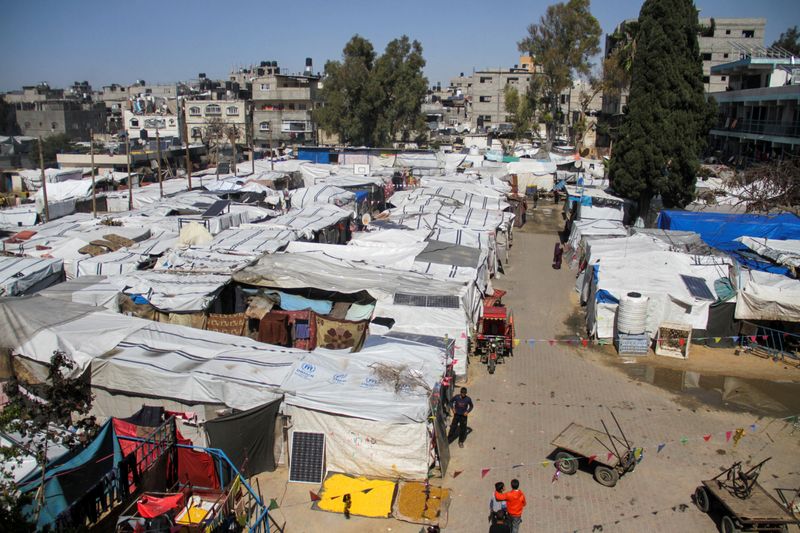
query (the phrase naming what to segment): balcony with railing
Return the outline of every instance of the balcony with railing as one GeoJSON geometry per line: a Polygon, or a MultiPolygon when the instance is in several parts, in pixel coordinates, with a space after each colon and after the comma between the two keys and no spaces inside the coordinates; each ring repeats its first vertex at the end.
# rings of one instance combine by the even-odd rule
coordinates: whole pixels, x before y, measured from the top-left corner
{"type": "Polygon", "coordinates": [[[800,123],[796,121],[790,122],[771,120],[741,119],[733,118],[719,118],[716,125],[712,128],[712,132],[749,134],[780,137],[789,137],[796,138],[800,137],[800,123]]]}

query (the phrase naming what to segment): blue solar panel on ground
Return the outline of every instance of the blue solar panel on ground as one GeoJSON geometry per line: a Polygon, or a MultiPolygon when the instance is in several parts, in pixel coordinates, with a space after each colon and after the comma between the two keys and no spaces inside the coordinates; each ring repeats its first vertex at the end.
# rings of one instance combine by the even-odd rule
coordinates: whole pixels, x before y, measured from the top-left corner
{"type": "Polygon", "coordinates": [[[697,298],[709,300],[715,301],[716,299],[703,278],[684,275],[680,275],[690,293],[697,298]]]}

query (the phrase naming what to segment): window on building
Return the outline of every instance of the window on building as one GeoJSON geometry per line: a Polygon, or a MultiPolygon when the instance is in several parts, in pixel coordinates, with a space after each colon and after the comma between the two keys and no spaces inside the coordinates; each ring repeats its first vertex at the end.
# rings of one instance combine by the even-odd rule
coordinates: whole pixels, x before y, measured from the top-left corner
{"type": "Polygon", "coordinates": [[[725,59],[729,58],[729,53],[724,53],[723,56],[724,60],[725,59]]]}
{"type": "Polygon", "coordinates": [[[300,110],[306,110],[307,108],[306,104],[304,103],[298,103],[297,105],[297,109],[300,110]]]}
{"type": "Polygon", "coordinates": [[[129,123],[131,128],[137,128],[139,127],[139,123],[138,119],[132,118],[134,119],[130,119],[129,123]]]}
{"type": "Polygon", "coordinates": [[[229,116],[238,116],[239,114],[239,108],[236,106],[228,106],[226,110],[226,114],[229,116]]]}
{"type": "Polygon", "coordinates": [[[191,131],[191,134],[192,138],[200,138],[202,135],[201,128],[197,127],[193,127],[191,131]]]}
{"type": "Polygon", "coordinates": [[[726,81],[727,77],[725,76],[721,76],[721,81],[726,81]]]}
{"type": "Polygon", "coordinates": [[[487,103],[492,101],[492,96],[480,96],[479,99],[480,102],[487,102],[487,103]]]}
{"type": "Polygon", "coordinates": [[[560,103],[562,104],[566,104],[568,99],[568,96],[563,94],[561,95],[560,96],[560,103]]]}
{"type": "Polygon", "coordinates": [[[710,79],[710,77],[708,76],[703,76],[703,82],[704,84],[709,83],[710,79]]]}
{"type": "Polygon", "coordinates": [[[259,130],[262,131],[269,131],[270,129],[270,124],[268,121],[264,121],[259,123],[259,130]]]}
{"type": "Polygon", "coordinates": [[[492,81],[492,77],[480,77],[479,81],[481,82],[479,83],[491,83],[492,81]]]}
{"type": "Polygon", "coordinates": [[[730,35],[731,34],[731,30],[729,29],[728,28],[725,32],[726,35],[730,35]]]}
{"type": "Polygon", "coordinates": [[[507,83],[511,84],[513,83],[517,83],[519,80],[519,78],[515,77],[510,77],[507,79],[507,83]]]}
{"type": "Polygon", "coordinates": [[[704,61],[708,61],[712,59],[712,54],[710,53],[703,53],[702,56],[702,60],[704,61]]]}
{"type": "Polygon", "coordinates": [[[205,114],[208,115],[220,115],[221,113],[221,109],[219,105],[214,104],[210,104],[205,107],[205,114]]]}
{"type": "Polygon", "coordinates": [[[491,121],[491,115],[480,115],[479,119],[480,118],[484,124],[492,122],[491,121]]]}
{"type": "Polygon", "coordinates": [[[201,115],[201,111],[200,107],[194,106],[189,108],[189,112],[190,116],[199,116],[201,115]]]}
{"type": "Polygon", "coordinates": [[[754,34],[755,34],[754,30],[743,30],[742,33],[742,37],[745,38],[754,38],[754,34]]]}
{"type": "Polygon", "coordinates": [[[56,122],[52,122],[51,125],[51,129],[55,130],[56,129],[58,128],[58,124],[56,122]]]}
{"type": "Polygon", "coordinates": [[[270,90],[270,84],[268,83],[263,83],[261,84],[260,85],[260,90],[265,91],[270,90]]]}

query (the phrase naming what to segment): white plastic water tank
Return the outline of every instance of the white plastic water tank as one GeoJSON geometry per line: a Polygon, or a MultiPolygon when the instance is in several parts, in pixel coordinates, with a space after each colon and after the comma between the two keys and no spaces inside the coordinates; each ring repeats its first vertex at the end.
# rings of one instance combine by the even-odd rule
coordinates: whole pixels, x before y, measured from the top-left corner
{"type": "Polygon", "coordinates": [[[647,324],[647,309],[649,298],[637,292],[629,292],[622,297],[618,306],[617,313],[617,332],[624,334],[637,335],[645,333],[647,324]]]}

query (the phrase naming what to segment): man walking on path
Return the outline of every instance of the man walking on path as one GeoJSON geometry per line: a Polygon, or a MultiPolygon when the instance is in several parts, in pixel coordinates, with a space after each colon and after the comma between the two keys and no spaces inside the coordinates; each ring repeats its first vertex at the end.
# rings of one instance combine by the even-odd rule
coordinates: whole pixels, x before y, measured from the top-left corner
{"type": "Polygon", "coordinates": [[[523,509],[526,505],[526,499],[523,492],[519,490],[519,481],[513,478],[511,485],[512,490],[504,494],[499,492],[495,492],[495,498],[499,501],[506,501],[507,505],[507,510],[512,533],[518,533],[522,518],[523,509]]]}
{"type": "Polygon", "coordinates": [[[451,444],[458,436],[459,447],[463,448],[467,433],[467,419],[468,415],[473,409],[473,403],[471,399],[467,394],[467,389],[462,387],[460,391],[460,395],[454,397],[451,401],[451,405],[454,415],[448,434],[448,440],[451,444]]]}
{"type": "MultiPolygon", "coordinates": [[[[497,500],[493,493],[492,497],[490,501],[490,507],[489,520],[493,522],[493,524],[496,519],[497,513],[501,511],[506,512],[507,505],[506,502],[497,500]]],[[[502,493],[504,489],[504,482],[495,482],[495,492],[502,493]]]]}

